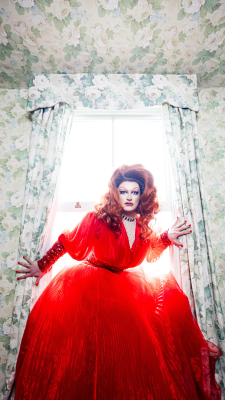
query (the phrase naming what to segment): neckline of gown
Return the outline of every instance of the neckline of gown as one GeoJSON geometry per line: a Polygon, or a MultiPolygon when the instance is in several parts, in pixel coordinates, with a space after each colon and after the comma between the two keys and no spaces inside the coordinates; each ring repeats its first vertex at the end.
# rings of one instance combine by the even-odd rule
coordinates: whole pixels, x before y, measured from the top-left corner
{"type": "Polygon", "coordinates": [[[133,243],[131,247],[130,246],[129,240],[125,225],[124,224],[122,220],[122,225],[125,232],[126,239],[129,250],[132,251],[134,250],[134,247],[136,243],[137,237],[137,229],[138,223],[137,225],[137,220],[136,218],[135,231],[135,238],[133,243]]]}

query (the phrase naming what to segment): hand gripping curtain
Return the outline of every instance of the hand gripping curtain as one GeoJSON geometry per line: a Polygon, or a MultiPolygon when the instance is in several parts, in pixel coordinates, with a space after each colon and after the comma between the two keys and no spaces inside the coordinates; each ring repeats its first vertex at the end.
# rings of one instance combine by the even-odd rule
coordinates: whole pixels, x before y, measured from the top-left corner
{"type": "MultiPolygon", "coordinates": [[[[65,103],[58,103],[52,107],[36,109],[33,113],[33,119],[29,157],[28,172],[27,172],[21,229],[19,241],[18,260],[25,256],[33,260],[37,260],[41,258],[43,240],[55,191],[65,144],[65,140],[70,129],[71,125],[73,108],[65,103]]],[[[10,347],[8,355],[6,370],[6,378],[8,383],[12,386],[16,362],[20,344],[26,323],[31,307],[31,300],[38,296],[34,294],[39,290],[35,284],[36,278],[30,278],[25,280],[17,281],[15,292],[14,303],[10,336],[10,347]]]]}
{"type": "MultiPolygon", "coordinates": [[[[218,289],[217,277],[215,273],[215,267],[212,254],[212,250],[204,204],[205,204],[204,184],[203,183],[199,153],[199,147],[196,123],[196,113],[188,109],[175,107],[164,104],[163,111],[167,146],[169,153],[174,177],[177,207],[182,220],[185,219],[192,227],[193,232],[192,235],[181,236],[180,240],[185,246],[180,250],[182,282],[183,290],[189,298],[190,304],[203,334],[206,339],[211,341],[224,350],[225,346],[225,340],[221,340],[221,328],[224,328],[223,313],[221,306],[222,302],[218,289]]],[[[224,390],[225,374],[225,366],[224,354],[217,362],[216,369],[216,374],[217,380],[222,390],[224,390]]]]}

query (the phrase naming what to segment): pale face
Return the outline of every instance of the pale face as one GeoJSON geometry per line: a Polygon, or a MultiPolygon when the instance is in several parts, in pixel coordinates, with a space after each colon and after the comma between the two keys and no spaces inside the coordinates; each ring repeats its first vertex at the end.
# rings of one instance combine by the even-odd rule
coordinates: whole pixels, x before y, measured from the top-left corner
{"type": "Polygon", "coordinates": [[[129,181],[125,181],[120,184],[118,188],[119,194],[120,203],[123,208],[123,210],[124,214],[128,216],[133,217],[136,215],[136,209],[138,205],[140,198],[140,188],[138,183],[129,181]]]}

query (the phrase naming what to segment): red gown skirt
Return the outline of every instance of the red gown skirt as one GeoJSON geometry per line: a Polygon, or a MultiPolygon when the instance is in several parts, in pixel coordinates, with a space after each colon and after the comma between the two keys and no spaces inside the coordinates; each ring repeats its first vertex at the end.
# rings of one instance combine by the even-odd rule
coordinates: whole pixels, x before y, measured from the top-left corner
{"type": "Polygon", "coordinates": [[[15,400],[172,400],[221,400],[221,391],[214,377],[216,360],[222,353],[217,346],[205,341],[199,328],[191,312],[188,300],[178,285],[171,272],[163,277],[148,277],[140,266],[120,272],[114,272],[107,269],[94,266],[86,260],[75,266],[64,268],[52,281],[41,295],[30,314],[22,341],[16,369],[16,393],[15,400]]]}

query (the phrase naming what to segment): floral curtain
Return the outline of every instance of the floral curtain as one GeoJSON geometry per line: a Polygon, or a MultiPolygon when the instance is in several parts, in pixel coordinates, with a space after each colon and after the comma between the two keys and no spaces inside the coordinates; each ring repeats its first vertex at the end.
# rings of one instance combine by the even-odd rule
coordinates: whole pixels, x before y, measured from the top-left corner
{"type": "Polygon", "coordinates": [[[0,399],[2,399],[6,387],[5,380],[5,373],[9,342],[9,337],[11,322],[15,289],[15,271],[17,268],[17,253],[21,223],[25,183],[27,170],[27,165],[29,156],[30,138],[32,122],[30,116],[26,109],[28,90],[11,89],[13,90],[0,90],[0,399]]]}
{"type": "MultiPolygon", "coordinates": [[[[182,279],[183,290],[188,296],[193,312],[196,316],[198,323],[205,338],[211,341],[220,347],[222,351],[225,351],[225,340],[221,338],[221,332],[225,328],[221,297],[218,285],[218,277],[215,272],[215,268],[207,218],[205,211],[205,197],[204,186],[202,176],[196,120],[196,113],[188,109],[176,108],[172,106],[164,105],[163,109],[167,144],[172,162],[175,183],[176,199],[180,216],[192,225],[193,234],[186,236],[180,238],[184,246],[180,251],[182,279]]],[[[224,392],[225,372],[222,366],[224,366],[224,356],[217,361],[217,380],[224,392]]]]}
{"type": "MultiPolygon", "coordinates": [[[[18,260],[25,256],[35,260],[39,259],[45,231],[44,229],[48,220],[61,163],[64,147],[66,137],[71,125],[72,117],[72,107],[63,103],[59,103],[49,108],[44,108],[38,109],[33,112],[33,121],[29,157],[28,170],[26,179],[25,194],[22,217],[22,223],[19,241],[18,260]]],[[[34,293],[37,289],[35,285],[35,278],[31,278],[26,280],[17,281],[15,292],[13,313],[10,334],[10,342],[6,370],[6,376],[7,382],[12,384],[13,380],[17,356],[19,350],[20,344],[31,306],[31,300],[34,296],[34,293]]]]}

